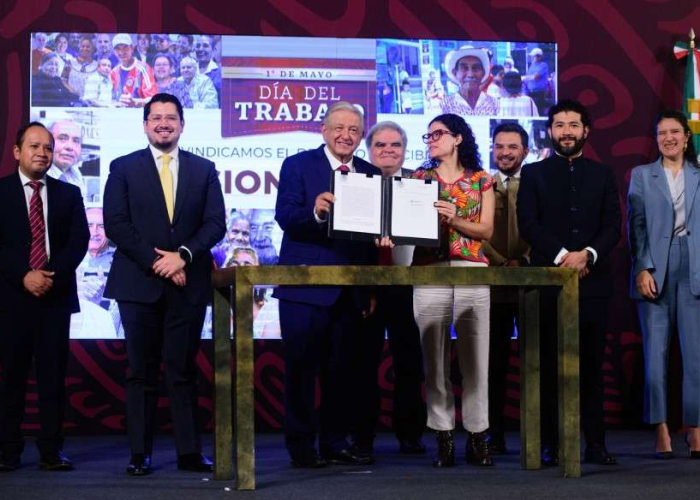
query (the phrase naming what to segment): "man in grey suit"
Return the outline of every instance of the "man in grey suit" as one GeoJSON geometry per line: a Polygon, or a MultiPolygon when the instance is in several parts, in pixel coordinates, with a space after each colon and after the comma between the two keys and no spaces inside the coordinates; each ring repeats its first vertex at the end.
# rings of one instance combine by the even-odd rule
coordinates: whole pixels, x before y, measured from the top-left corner
{"type": "MultiPolygon", "coordinates": [[[[420,439],[427,421],[426,410],[421,395],[422,371],[422,356],[419,333],[413,315],[413,292],[410,286],[390,287],[379,287],[376,291],[376,310],[363,321],[363,331],[359,338],[361,357],[358,361],[360,369],[359,379],[355,385],[357,391],[356,406],[357,412],[353,433],[353,451],[362,455],[371,455],[380,408],[380,393],[377,376],[387,332],[393,358],[394,384],[393,426],[399,445],[400,452],[407,454],[425,454],[425,446],[420,439]]],[[[407,139],[405,131],[396,123],[389,121],[376,123],[369,131],[366,140],[371,163],[380,169],[383,177],[393,176],[410,177],[411,171],[403,168],[407,139]]],[[[379,263],[383,265],[411,265],[413,246],[397,246],[393,248],[385,247],[380,248],[379,263]]]]}

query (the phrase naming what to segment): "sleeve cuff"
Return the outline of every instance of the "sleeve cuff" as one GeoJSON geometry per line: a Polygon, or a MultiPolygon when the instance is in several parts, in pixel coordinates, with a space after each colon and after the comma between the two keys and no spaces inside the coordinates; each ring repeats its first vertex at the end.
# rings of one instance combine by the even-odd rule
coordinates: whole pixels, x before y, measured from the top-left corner
{"type": "Polygon", "coordinates": [[[569,251],[565,248],[562,248],[557,255],[554,260],[554,264],[558,266],[563,258],[568,252],[569,251]]]}
{"type": "Polygon", "coordinates": [[[596,251],[591,247],[585,247],[585,250],[589,251],[592,255],[594,265],[597,261],[598,255],[596,251]]]}
{"type": "Polygon", "coordinates": [[[314,218],[318,224],[322,224],[326,222],[326,219],[321,219],[317,214],[315,207],[314,206],[313,213],[314,218]]]}
{"type": "Polygon", "coordinates": [[[193,257],[192,253],[188,248],[184,246],[180,246],[177,251],[181,253],[182,250],[186,251],[189,256],[189,259],[185,261],[187,262],[185,263],[190,263],[193,261],[193,257]]]}

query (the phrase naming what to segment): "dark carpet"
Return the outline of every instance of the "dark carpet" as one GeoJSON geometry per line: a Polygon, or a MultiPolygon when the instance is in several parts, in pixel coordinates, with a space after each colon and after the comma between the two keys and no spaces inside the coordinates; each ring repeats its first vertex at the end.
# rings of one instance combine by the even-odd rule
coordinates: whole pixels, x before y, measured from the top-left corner
{"type": "Polygon", "coordinates": [[[681,436],[674,436],[675,459],[664,461],[652,459],[653,433],[649,431],[611,431],[608,438],[608,448],[618,456],[619,465],[607,467],[583,464],[583,477],[576,479],[563,479],[556,468],[528,472],[520,469],[517,451],[519,443],[517,434],[508,435],[509,455],[495,457],[496,466],[489,468],[477,468],[463,463],[464,433],[457,433],[458,467],[442,470],[434,469],[431,464],[435,436],[426,433],[429,454],[422,456],[399,455],[394,437],[388,434],[380,435],[376,445],[377,463],[370,467],[331,467],[319,470],[300,470],[290,467],[281,434],[257,435],[257,492],[235,492],[233,481],[215,481],[208,475],[177,471],[172,439],[166,436],[158,437],[153,458],[155,470],[151,476],[134,478],[125,473],[128,457],[126,436],[72,437],[67,439],[65,451],[75,462],[76,470],[72,472],[49,472],[40,470],[37,465],[38,456],[32,442],[28,442],[19,471],[0,474],[0,500],[66,499],[71,500],[158,500],[162,499],[195,500],[236,498],[277,499],[416,499],[429,500],[460,499],[585,498],[626,500],[641,499],[696,498],[700,495],[700,460],[690,460],[681,436]]]}

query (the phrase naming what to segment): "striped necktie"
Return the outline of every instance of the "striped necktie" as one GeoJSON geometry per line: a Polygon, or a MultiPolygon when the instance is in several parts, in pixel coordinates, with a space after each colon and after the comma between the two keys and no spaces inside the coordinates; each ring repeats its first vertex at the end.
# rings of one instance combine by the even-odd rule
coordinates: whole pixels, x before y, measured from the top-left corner
{"type": "Polygon", "coordinates": [[[29,211],[29,216],[31,236],[31,243],[29,264],[32,269],[41,269],[46,266],[48,259],[46,247],[45,232],[45,225],[43,209],[43,202],[39,192],[43,184],[37,181],[30,181],[28,184],[34,191],[30,200],[29,211]]]}

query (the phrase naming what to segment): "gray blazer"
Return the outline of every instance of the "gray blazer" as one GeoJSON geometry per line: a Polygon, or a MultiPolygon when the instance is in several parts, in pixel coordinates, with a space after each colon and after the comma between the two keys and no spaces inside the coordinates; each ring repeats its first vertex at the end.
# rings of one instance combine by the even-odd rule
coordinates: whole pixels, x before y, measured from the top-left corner
{"type": "MultiPolygon", "coordinates": [[[[628,196],[628,234],[632,260],[632,266],[630,292],[632,298],[641,299],[642,297],[636,289],[635,278],[642,270],[649,270],[655,279],[659,294],[663,287],[666,275],[674,222],[674,211],[669,188],[660,158],[656,162],[635,167],[632,172],[628,196]]],[[[700,204],[700,198],[696,197],[700,175],[700,170],[686,161],[683,166],[685,187],[686,219],[688,239],[690,277],[690,290],[693,295],[700,296],[700,208],[695,208],[695,204],[700,204]]]]}

